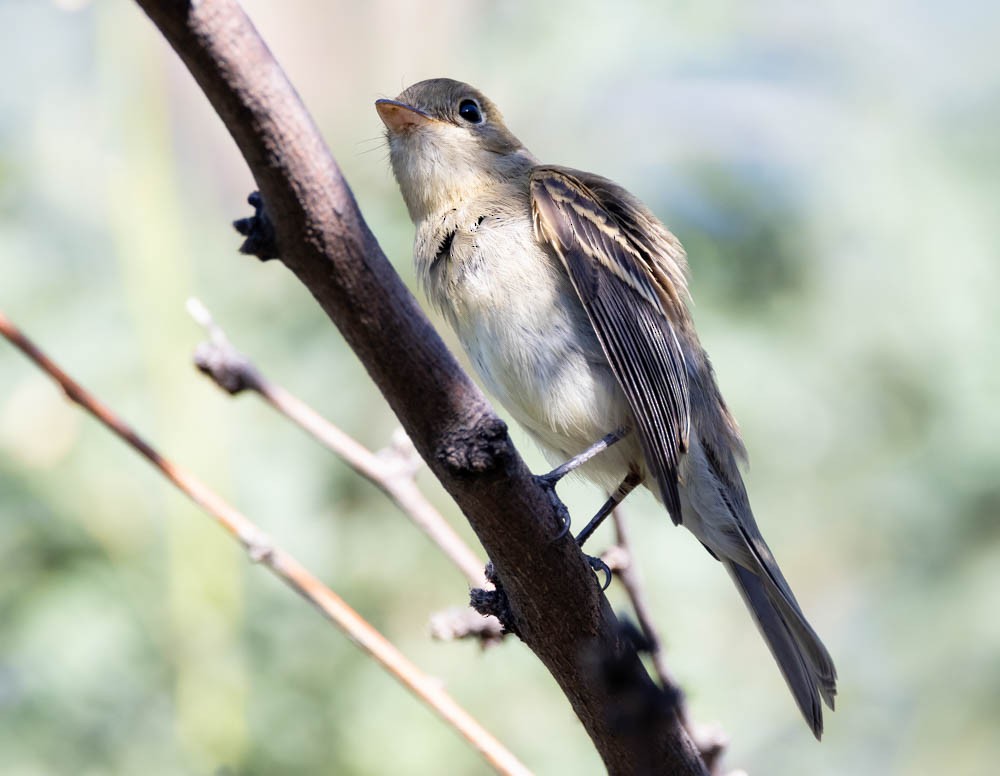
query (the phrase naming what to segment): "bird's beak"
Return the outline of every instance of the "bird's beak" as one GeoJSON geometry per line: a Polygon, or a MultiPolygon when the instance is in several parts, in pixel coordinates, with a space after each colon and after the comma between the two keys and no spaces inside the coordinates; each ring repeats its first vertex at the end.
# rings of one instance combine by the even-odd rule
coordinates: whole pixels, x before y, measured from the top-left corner
{"type": "Polygon", "coordinates": [[[413,130],[436,120],[424,112],[414,107],[394,100],[380,99],[375,102],[376,109],[382,121],[391,133],[396,133],[413,130]]]}

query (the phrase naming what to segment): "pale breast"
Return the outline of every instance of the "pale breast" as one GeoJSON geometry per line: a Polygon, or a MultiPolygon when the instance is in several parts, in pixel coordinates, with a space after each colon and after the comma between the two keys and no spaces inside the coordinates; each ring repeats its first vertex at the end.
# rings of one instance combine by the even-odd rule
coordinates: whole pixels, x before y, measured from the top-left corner
{"type": "MultiPolygon", "coordinates": [[[[518,213],[493,212],[486,206],[452,211],[439,219],[437,233],[417,234],[417,262],[428,296],[449,320],[487,390],[547,449],[553,459],[560,460],[577,453],[610,431],[630,423],[627,404],[558,258],[545,251],[535,240],[527,208],[518,213]]],[[[621,457],[635,457],[624,444],[618,454],[606,457],[601,466],[613,469],[604,480],[615,479],[628,465],[621,457]]]]}

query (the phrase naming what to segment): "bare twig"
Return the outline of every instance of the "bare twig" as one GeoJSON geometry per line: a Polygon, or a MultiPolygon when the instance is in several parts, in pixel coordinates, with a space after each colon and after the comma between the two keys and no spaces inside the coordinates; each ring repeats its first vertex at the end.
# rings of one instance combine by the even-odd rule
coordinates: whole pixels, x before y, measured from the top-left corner
{"type": "Polygon", "coordinates": [[[442,689],[437,681],[422,672],[356,612],[293,557],[272,542],[269,536],[185,469],[165,458],[106,406],[84,389],[53,362],[0,311],[0,333],[57,383],[69,399],[88,412],[145,458],[173,484],[206,512],[245,548],[251,560],[264,566],[314,606],[419,699],[429,706],[478,750],[497,772],[525,776],[531,772],[442,689]]]}
{"type": "MultiPolygon", "coordinates": [[[[609,564],[622,583],[630,600],[640,627],[649,644],[649,652],[655,670],[662,686],[678,693],[681,692],[679,685],[666,664],[664,657],[661,638],[651,617],[643,587],[631,548],[630,531],[622,508],[618,507],[612,513],[615,528],[616,544],[609,564]]],[[[678,707],[678,712],[686,726],[687,722],[686,705],[682,703],[678,707]]]]}
{"type": "Polygon", "coordinates": [[[198,299],[190,299],[187,305],[189,313],[208,333],[209,339],[196,349],[194,359],[196,366],[222,389],[233,395],[248,390],[257,393],[274,409],[294,422],[343,460],[353,469],[381,489],[444,553],[465,576],[472,587],[487,587],[483,563],[423,494],[415,483],[414,476],[422,461],[404,432],[399,431],[390,447],[378,453],[373,453],[281,386],[272,382],[243,354],[236,350],[221,327],[216,323],[207,308],[198,299]]]}
{"type": "Polygon", "coordinates": [[[728,738],[721,729],[714,725],[700,725],[693,723],[689,716],[683,692],[666,663],[660,635],[650,613],[643,584],[632,551],[630,530],[623,510],[620,506],[612,512],[615,529],[616,543],[604,553],[603,559],[622,582],[648,646],[648,652],[662,688],[677,698],[675,709],[680,721],[698,748],[710,774],[718,774],[722,756],[729,743],[728,738]]]}
{"type": "Polygon", "coordinates": [[[498,644],[506,634],[499,620],[492,616],[484,616],[470,607],[454,607],[432,615],[430,622],[430,631],[433,638],[440,641],[452,641],[464,639],[475,639],[485,648],[498,644]]]}

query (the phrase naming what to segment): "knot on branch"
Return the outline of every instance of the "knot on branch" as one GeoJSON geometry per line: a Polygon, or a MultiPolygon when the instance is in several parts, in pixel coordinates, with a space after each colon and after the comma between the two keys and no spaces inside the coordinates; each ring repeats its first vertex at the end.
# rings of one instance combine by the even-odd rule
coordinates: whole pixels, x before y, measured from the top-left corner
{"type": "Polygon", "coordinates": [[[237,232],[246,238],[238,250],[242,253],[258,257],[262,261],[279,258],[279,253],[275,229],[259,192],[254,191],[249,195],[247,201],[255,210],[255,215],[234,221],[233,225],[237,232]]]}
{"type": "Polygon", "coordinates": [[[485,414],[474,424],[467,426],[461,426],[452,430],[443,437],[437,449],[437,458],[449,471],[452,475],[460,477],[478,474],[494,469],[510,458],[513,451],[505,423],[492,414],[485,414]]]}
{"type": "Polygon", "coordinates": [[[212,341],[202,342],[196,349],[193,358],[195,365],[199,371],[208,376],[220,387],[231,395],[235,395],[245,390],[258,390],[261,385],[260,374],[248,359],[227,343],[212,341]]]}
{"type": "Polygon", "coordinates": [[[494,585],[494,590],[475,588],[470,591],[470,604],[473,609],[485,617],[491,616],[496,618],[502,627],[501,635],[512,634],[520,636],[507,595],[491,561],[486,565],[485,574],[488,581],[494,585]]]}

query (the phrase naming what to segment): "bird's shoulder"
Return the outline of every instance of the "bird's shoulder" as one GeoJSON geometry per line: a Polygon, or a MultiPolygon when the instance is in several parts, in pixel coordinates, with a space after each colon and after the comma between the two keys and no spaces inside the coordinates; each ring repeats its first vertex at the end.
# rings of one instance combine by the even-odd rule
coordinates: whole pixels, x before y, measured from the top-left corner
{"type": "Polygon", "coordinates": [[[685,251],[677,238],[639,198],[617,183],[597,174],[558,165],[537,165],[530,171],[529,186],[534,226],[538,239],[558,249],[568,243],[609,267],[637,264],[656,280],[661,302],[679,322],[687,319],[687,305],[690,300],[687,283],[687,263],[685,251]]]}

